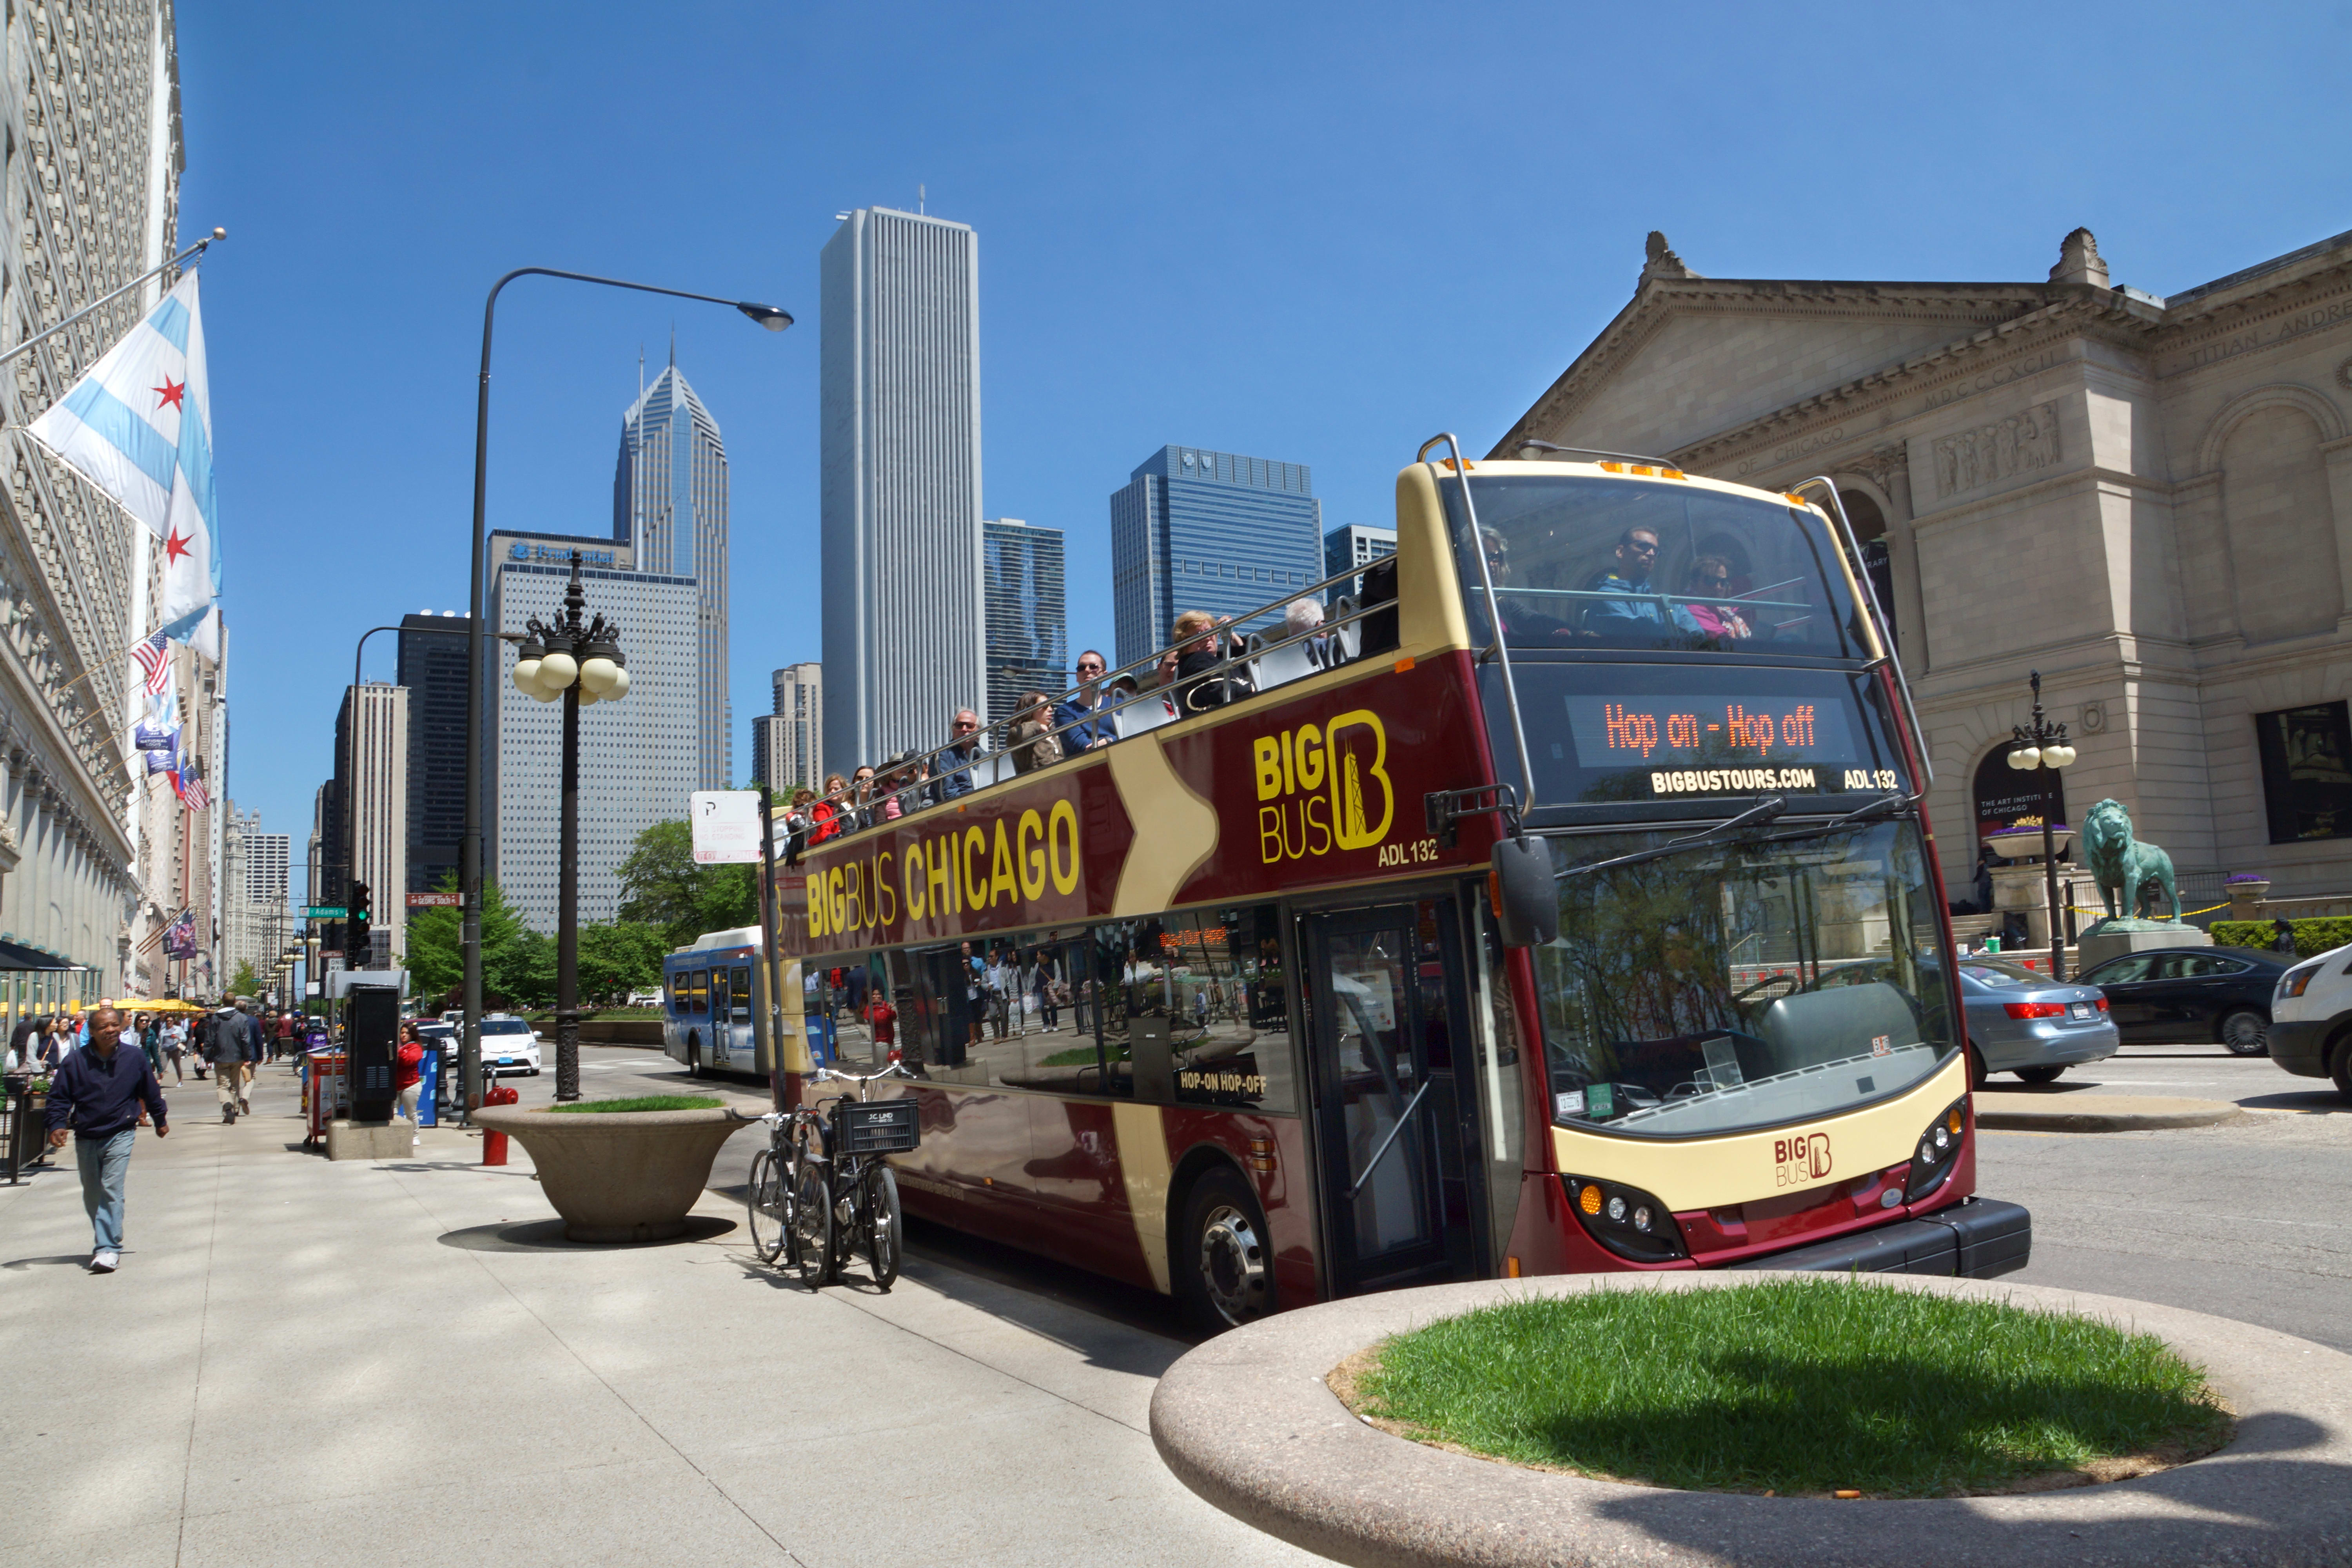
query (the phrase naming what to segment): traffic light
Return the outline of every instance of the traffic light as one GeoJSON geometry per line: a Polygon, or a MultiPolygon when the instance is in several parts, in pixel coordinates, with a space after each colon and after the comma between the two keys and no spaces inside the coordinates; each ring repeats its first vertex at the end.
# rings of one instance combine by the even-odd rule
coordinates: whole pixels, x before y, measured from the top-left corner
{"type": "Polygon", "coordinates": [[[344,929],[346,960],[348,967],[360,970],[367,966],[371,955],[370,909],[371,891],[366,884],[354,881],[350,885],[348,910],[344,929]]]}

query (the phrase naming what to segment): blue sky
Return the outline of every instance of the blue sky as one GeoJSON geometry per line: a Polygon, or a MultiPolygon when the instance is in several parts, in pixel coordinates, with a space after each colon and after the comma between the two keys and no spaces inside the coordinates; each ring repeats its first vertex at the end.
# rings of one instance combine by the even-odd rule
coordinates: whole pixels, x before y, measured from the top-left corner
{"type": "MultiPolygon", "coordinates": [[[[274,830],[306,836],[356,632],[417,608],[463,608],[480,301],[493,278],[515,265],[562,266],[784,305],[802,324],[777,337],[720,309],[530,279],[509,289],[499,317],[489,486],[491,524],[606,532],[619,417],[676,323],[680,364],[723,426],[732,468],[732,683],[739,773],[772,667],[817,655],[817,255],[842,208],[916,201],[980,233],[985,510],[1067,530],[1073,644],[1109,644],[1108,497],[1147,454],[1171,441],[1309,463],[1328,524],[1388,521],[1393,473],[1440,427],[1483,449],[1626,301],[1653,226],[1699,272],[1719,277],[2038,279],[2074,225],[2093,227],[2119,282],[2167,294],[2352,226],[2341,86],[2352,74],[2352,5],[1966,5],[1649,6],[646,5],[321,6],[222,2],[181,8],[185,233],[229,227],[205,274],[232,676],[231,795],[274,830]]],[[[371,646],[369,672],[392,671],[388,636],[371,646]]]]}

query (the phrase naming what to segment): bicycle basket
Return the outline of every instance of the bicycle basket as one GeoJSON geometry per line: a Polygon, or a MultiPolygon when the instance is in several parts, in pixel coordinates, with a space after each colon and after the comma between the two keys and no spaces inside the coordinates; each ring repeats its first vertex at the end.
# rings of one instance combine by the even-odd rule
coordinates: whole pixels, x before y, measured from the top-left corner
{"type": "Polygon", "coordinates": [[[843,1102],[835,1109],[835,1152],[848,1154],[882,1154],[912,1152],[918,1147],[919,1136],[919,1106],[912,1098],[881,1102],[843,1102]]]}

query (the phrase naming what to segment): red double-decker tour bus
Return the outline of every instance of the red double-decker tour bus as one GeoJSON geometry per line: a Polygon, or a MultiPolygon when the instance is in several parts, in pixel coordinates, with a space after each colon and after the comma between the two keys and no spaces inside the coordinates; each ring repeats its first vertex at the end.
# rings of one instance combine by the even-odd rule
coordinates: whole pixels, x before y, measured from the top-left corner
{"type": "Polygon", "coordinates": [[[922,1146],[895,1163],[906,1208],[928,1218],[1182,1298],[1207,1327],[1365,1289],[1503,1274],[1759,1266],[1997,1275],[2025,1262],[2031,1219],[2019,1206],[1974,1197],[1974,1124],[1945,898],[1922,808],[1924,745],[1848,530],[1833,510],[1639,460],[1557,453],[1537,461],[1432,459],[1440,437],[1397,477],[1397,553],[1364,571],[1292,594],[1244,618],[1134,667],[1146,688],[1059,724],[1060,761],[1022,752],[1023,737],[884,766],[867,819],[778,873],[783,941],[851,1071],[898,1059],[922,1108],[922,1146]]]}

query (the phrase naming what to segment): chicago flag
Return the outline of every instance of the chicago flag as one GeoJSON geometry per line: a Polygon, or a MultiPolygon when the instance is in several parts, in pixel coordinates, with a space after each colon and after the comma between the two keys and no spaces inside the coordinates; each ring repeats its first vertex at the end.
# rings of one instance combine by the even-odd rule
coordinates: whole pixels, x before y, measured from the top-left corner
{"type": "Polygon", "coordinates": [[[110,496],[154,534],[163,550],[162,596],[155,614],[161,633],[218,658],[217,617],[211,613],[220,584],[206,369],[196,274],[184,276],[151,313],[28,428],[28,434],[79,474],[110,496]]]}

